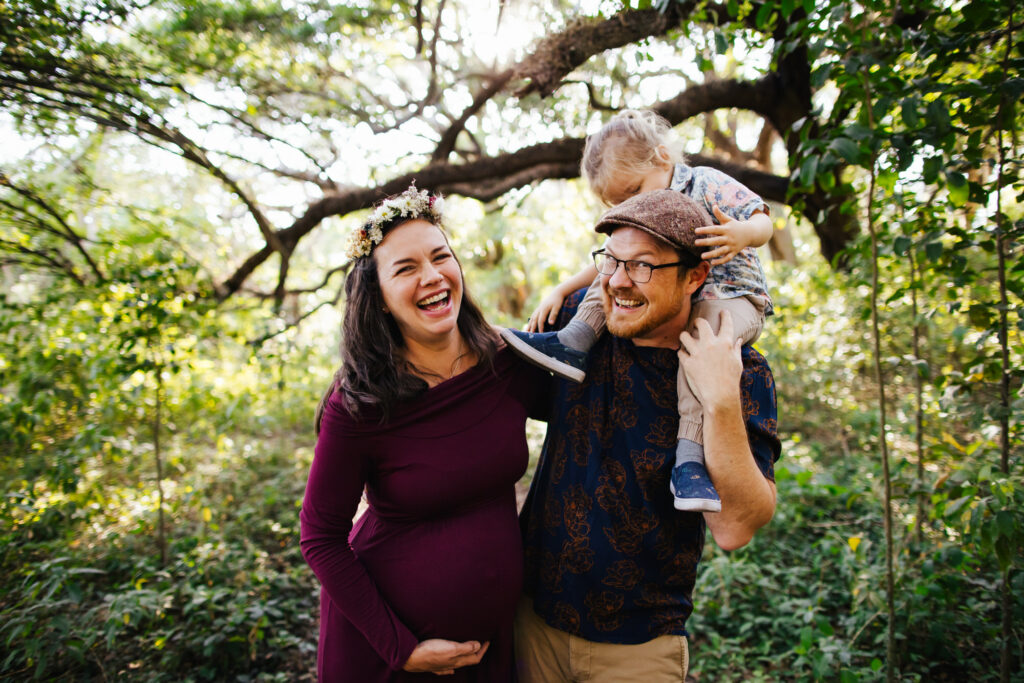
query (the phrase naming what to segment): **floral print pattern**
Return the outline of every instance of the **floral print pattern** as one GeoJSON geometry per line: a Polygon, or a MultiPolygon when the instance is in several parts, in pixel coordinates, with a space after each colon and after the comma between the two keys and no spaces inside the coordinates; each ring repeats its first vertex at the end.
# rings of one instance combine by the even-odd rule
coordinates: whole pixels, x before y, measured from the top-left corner
{"type": "MultiPolygon", "coordinates": [[[[587,380],[581,385],[563,381],[555,382],[548,436],[520,521],[524,537],[526,593],[533,598],[535,612],[551,626],[596,642],[640,643],[665,634],[686,635],[686,622],[693,609],[692,593],[705,539],[705,526],[702,514],[675,511],[669,487],[678,424],[675,383],[679,360],[674,350],[637,346],[627,340],[604,334],[591,352],[587,380]]],[[[758,352],[744,345],[741,391],[747,430],[756,464],[770,480],[781,448],[776,432],[775,386],[769,366],[758,352]]],[[[560,322],[566,322],[583,295],[577,293],[568,298],[560,322]]]]}

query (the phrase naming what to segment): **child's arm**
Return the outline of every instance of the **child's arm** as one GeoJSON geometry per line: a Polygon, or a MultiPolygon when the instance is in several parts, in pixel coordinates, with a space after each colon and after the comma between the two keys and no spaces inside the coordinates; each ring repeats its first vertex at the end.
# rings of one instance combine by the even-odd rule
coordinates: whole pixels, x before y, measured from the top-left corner
{"type": "Polygon", "coordinates": [[[756,211],[746,220],[736,220],[726,214],[717,205],[712,208],[716,218],[721,224],[696,228],[695,232],[699,235],[710,235],[694,241],[696,245],[713,247],[709,251],[703,254],[702,258],[711,261],[711,265],[715,266],[728,262],[745,247],[760,247],[769,241],[773,231],[773,225],[769,216],[761,210],[756,211]]]}
{"type": "Polygon", "coordinates": [[[561,309],[565,297],[579,289],[591,285],[598,274],[595,266],[591,265],[558,285],[542,299],[538,307],[532,314],[525,329],[529,332],[542,332],[546,327],[554,324],[561,309]]]}

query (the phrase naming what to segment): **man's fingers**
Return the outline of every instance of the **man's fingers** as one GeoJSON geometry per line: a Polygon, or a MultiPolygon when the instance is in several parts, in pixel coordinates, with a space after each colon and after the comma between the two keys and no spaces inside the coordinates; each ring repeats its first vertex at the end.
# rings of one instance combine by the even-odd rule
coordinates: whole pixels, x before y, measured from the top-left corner
{"type": "Polygon", "coordinates": [[[696,329],[698,338],[703,339],[707,339],[714,335],[709,322],[703,318],[697,318],[694,325],[696,329]]]}
{"type": "Polygon", "coordinates": [[[722,310],[720,313],[720,318],[719,335],[728,339],[734,339],[734,328],[731,314],[726,310],[722,310]]]}
{"type": "Polygon", "coordinates": [[[680,353],[687,357],[693,352],[697,344],[697,340],[687,331],[683,331],[680,335],[680,340],[681,346],[680,353]]]}

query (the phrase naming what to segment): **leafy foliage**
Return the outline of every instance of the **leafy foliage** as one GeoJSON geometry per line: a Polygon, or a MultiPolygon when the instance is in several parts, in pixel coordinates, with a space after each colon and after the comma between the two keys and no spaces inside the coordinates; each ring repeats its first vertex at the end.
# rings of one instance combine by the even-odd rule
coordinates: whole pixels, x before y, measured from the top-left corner
{"type": "Polygon", "coordinates": [[[23,0],[0,6],[0,125],[18,142],[0,180],[0,520],[0,672],[33,680],[311,680],[317,589],[297,550],[297,507],[311,454],[310,412],[333,369],[342,234],[387,184],[443,168],[452,193],[484,200],[452,200],[449,230],[475,296],[498,324],[517,324],[548,287],[576,270],[596,238],[585,229],[599,209],[575,181],[537,179],[574,176],[580,136],[610,107],[657,104],[674,117],[691,154],[721,153],[787,176],[780,192],[794,210],[776,215],[795,234],[800,264],[771,263],[776,313],[760,343],[776,373],[785,448],[776,473],[780,500],[776,518],[748,547],[726,555],[709,547],[701,569],[692,627],[695,674],[706,680],[1007,680],[1020,676],[1024,618],[1024,471],[1021,466],[1024,264],[1021,259],[1020,19],[1006,3],[881,2],[602,2],[578,21],[557,1],[507,8],[506,19],[551,29],[533,52],[513,51],[518,76],[459,44],[477,10],[461,3],[165,2],[23,0]],[[737,102],[726,97],[684,117],[678,108],[714,93],[711,69],[754,95],[771,85],[774,109],[744,99],[748,111],[715,114],[737,102]],[[880,355],[871,345],[872,270],[877,268],[880,355]],[[580,37],[579,54],[546,54],[565,35],[580,37]],[[171,520],[164,559],[157,546],[161,513],[171,520]],[[636,31],[603,47],[609,25],[636,31]],[[879,452],[885,441],[891,477],[883,486],[879,452]],[[855,228],[871,219],[876,249],[855,228]],[[893,551],[886,557],[886,513],[892,519],[893,551]],[[887,403],[884,429],[877,396],[884,389],[887,403]],[[817,256],[832,249],[838,270],[817,256]],[[889,562],[896,590],[885,588],[889,562]]]}

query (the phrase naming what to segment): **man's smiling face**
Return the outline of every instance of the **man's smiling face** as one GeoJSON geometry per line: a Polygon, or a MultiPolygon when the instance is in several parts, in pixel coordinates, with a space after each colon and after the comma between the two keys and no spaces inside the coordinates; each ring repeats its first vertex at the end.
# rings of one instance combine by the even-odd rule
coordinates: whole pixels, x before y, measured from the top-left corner
{"type": "MultiPolygon", "coordinates": [[[[704,263],[681,275],[679,271],[683,266],[653,270],[650,282],[637,284],[626,275],[625,268],[621,263],[613,275],[601,277],[608,331],[615,335],[631,339],[639,345],[677,347],[679,333],[684,329],[691,309],[690,296],[706,278],[707,268],[704,263]]],[[[679,261],[679,255],[669,244],[637,228],[624,226],[614,230],[605,245],[605,252],[619,259],[645,261],[653,266],[679,261]]]]}

